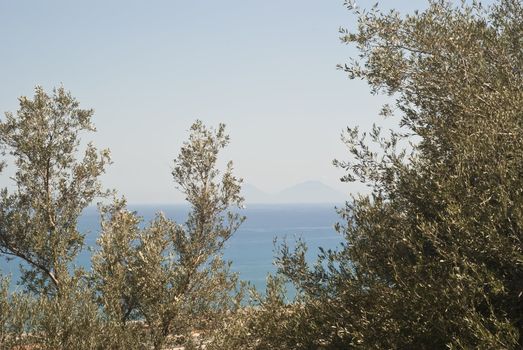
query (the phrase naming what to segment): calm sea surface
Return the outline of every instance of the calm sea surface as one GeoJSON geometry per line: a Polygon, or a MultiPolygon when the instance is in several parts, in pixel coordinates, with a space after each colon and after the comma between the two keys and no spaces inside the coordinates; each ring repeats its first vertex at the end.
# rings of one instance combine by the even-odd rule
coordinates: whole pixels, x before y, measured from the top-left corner
{"type": "MultiPolygon", "coordinates": [[[[299,236],[308,244],[309,248],[307,257],[309,261],[314,261],[320,246],[327,249],[337,247],[341,241],[341,236],[333,230],[333,226],[339,219],[333,205],[321,204],[301,204],[263,205],[250,205],[242,212],[246,219],[242,226],[227,243],[224,252],[225,259],[232,261],[232,270],[238,272],[242,280],[249,281],[258,288],[264,289],[267,274],[274,272],[277,268],[273,265],[274,255],[274,239],[278,238],[280,242],[284,239],[291,243],[299,236]]],[[[162,211],[166,216],[175,220],[180,224],[184,221],[188,212],[188,207],[183,205],[157,205],[137,206],[129,205],[130,209],[137,212],[146,222],[150,221],[158,211],[162,211]]],[[[100,232],[99,215],[95,207],[88,207],[78,222],[79,231],[86,233],[86,247],[96,248],[96,240],[100,232]]],[[[18,261],[14,260],[7,262],[1,257],[0,262],[0,269],[3,274],[11,274],[14,281],[18,278],[18,261]]],[[[90,252],[85,248],[77,259],[77,264],[89,268],[90,262],[90,252]]]]}

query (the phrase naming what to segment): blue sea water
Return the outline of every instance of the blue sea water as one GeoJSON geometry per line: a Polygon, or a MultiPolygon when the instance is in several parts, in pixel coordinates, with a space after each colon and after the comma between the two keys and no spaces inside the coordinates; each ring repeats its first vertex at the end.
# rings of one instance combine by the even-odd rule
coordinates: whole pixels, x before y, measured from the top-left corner
{"type": "MultiPolygon", "coordinates": [[[[245,222],[226,244],[224,251],[225,259],[232,261],[232,270],[239,273],[242,280],[249,281],[260,290],[264,289],[267,275],[276,271],[274,264],[274,241],[275,237],[281,243],[284,238],[290,243],[301,237],[309,246],[307,258],[311,262],[315,260],[320,247],[327,249],[336,248],[342,240],[341,236],[335,232],[333,225],[340,220],[332,204],[259,204],[249,206],[240,212],[247,217],[245,222]]],[[[175,220],[180,224],[185,221],[189,208],[184,205],[144,205],[136,206],[130,205],[129,209],[137,212],[143,219],[145,223],[151,220],[158,211],[162,211],[166,216],[175,220]]],[[[100,232],[99,213],[95,207],[90,207],[85,210],[78,223],[79,230],[86,234],[85,243],[86,247],[96,248],[96,240],[100,232]]],[[[0,271],[4,274],[11,274],[14,283],[18,277],[18,260],[13,260],[8,262],[4,259],[0,259],[0,271]]],[[[78,257],[76,264],[89,269],[91,252],[85,248],[78,257]]]]}

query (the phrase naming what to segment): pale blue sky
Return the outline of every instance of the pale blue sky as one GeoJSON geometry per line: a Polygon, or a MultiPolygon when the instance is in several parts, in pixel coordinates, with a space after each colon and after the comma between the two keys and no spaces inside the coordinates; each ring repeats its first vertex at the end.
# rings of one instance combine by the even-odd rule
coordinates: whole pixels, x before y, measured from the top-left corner
{"type": "MultiPolygon", "coordinates": [[[[0,69],[0,111],[16,111],[18,95],[32,95],[33,87],[38,84],[49,90],[61,83],[77,97],[83,107],[96,109],[94,120],[99,132],[90,137],[97,146],[111,148],[114,162],[104,179],[105,186],[117,189],[133,203],[170,202],[178,198],[170,174],[172,163],[192,121],[198,118],[210,125],[226,122],[232,143],[224,156],[234,161],[237,174],[264,191],[273,192],[306,180],[318,180],[345,193],[359,190],[357,185],[340,184],[339,177],[344,174],[331,166],[332,158],[344,159],[346,153],[338,135],[348,125],[360,125],[365,129],[378,120],[377,113],[384,98],[371,96],[365,83],[349,80],[344,73],[335,69],[336,63],[344,63],[355,51],[338,40],[338,27],[353,27],[354,19],[344,7],[342,0],[218,1],[15,1],[1,0],[0,5],[0,46],[2,50],[0,69]]],[[[385,7],[393,6],[407,12],[425,6],[425,1],[388,1],[379,2],[385,7]]],[[[359,1],[363,7],[371,6],[375,1],[359,1]]]]}

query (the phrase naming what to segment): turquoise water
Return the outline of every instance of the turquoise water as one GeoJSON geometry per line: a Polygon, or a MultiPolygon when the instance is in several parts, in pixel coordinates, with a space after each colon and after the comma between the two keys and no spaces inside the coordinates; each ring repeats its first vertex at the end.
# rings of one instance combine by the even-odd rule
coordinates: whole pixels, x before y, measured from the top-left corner
{"type": "MultiPolygon", "coordinates": [[[[267,274],[275,272],[277,268],[273,265],[274,255],[274,239],[277,238],[281,243],[282,239],[292,242],[300,236],[309,246],[307,260],[314,261],[320,246],[326,249],[335,248],[341,241],[340,235],[334,231],[333,226],[339,219],[334,209],[334,205],[320,204],[300,204],[268,205],[250,205],[241,212],[246,216],[246,220],[240,228],[226,244],[223,257],[232,261],[232,270],[239,273],[242,280],[249,281],[259,289],[264,289],[267,274]]],[[[184,221],[188,211],[188,207],[183,205],[146,205],[137,206],[129,205],[130,209],[137,212],[147,222],[153,218],[156,212],[161,211],[168,217],[173,219],[180,223],[184,221]]],[[[90,206],[84,212],[78,223],[79,231],[86,233],[85,247],[95,247],[100,228],[99,221],[99,215],[96,208],[90,206]]],[[[18,262],[14,260],[8,262],[4,259],[0,259],[0,270],[5,274],[11,274],[14,281],[18,276],[18,262]]],[[[85,248],[77,259],[76,264],[89,268],[90,262],[90,252],[85,248]]]]}

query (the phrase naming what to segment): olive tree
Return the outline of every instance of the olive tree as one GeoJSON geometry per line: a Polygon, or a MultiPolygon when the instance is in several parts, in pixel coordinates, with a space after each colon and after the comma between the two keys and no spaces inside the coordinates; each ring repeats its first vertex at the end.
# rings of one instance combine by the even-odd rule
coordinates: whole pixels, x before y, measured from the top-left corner
{"type": "Polygon", "coordinates": [[[78,102],[62,87],[54,90],[52,95],[48,95],[41,87],[36,87],[33,99],[23,97],[19,98],[20,107],[16,113],[6,113],[5,119],[0,121],[0,144],[13,161],[16,168],[14,178],[15,189],[10,193],[7,189],[3,189],[0,195],[0,252],[8,256],[21,258],[26,264],[23,270],[22,281],[29,291],[57,294],[70,277],[69,266],[83,246],[84,235],[77,230],[77,221],[83,209],[92,202],[94,198],[102,194],[99,178],[110,160],[107,149],[100,152],[91,144],[86,145],[83,159],[77,159],[80,145],[80,132],[96,130],[90,120],[94,111],[80,108],[78,102]]]}
{"type": "Polygon", "coordinates": [[[6,283],[2,282],[0,297],[1,314],[2,346],[17,345],[36,346],[43,349],[63,349],[67,348],[88,349],[96,348],[99,343],[97,337],[102,328],[100,313],[94,298],[94,291],[89,287],[85,271],[74,267],[74,260],[83,247],[84,234],[77,230],[77,221],[82,212],[96,197],[104,195],[99,180],[110,160],[108,150],[99,151],[91,144],[82,144],[80,139],[81,133],[96,131],[90,120],[94,111],[80,108],[78,102],[62,86],[49,95],[40,87],[36,87],[34,98],[21,97],[19,101],[20,107],[16,113],[6,113],[5,118],[0,121],[0,149],[3,155],[2,166],[14,164],[13,190],[3,189],[0,194],[0,252],[9,259],[18,258],[21,263],[22,274],[20,283],[25,287],[25,294],[9,292],[6,283]],[[83,148],[84,156],[78,160],[78,155],[83,148]]]}
{"type": "Polygon", "coordinates": [[[244,218],[232,209],[241,207],[243,199],[240,195],[241,180],[233,175],[232,162],[228,163],[221,177],[217,166],[218,154],[230,141],[223,124],[216,130],[206,128],[199,120],[192,125],[189,140],[182,146],[179,156],[175,159],[172,173],[177,186],[185,195],[191,209],[184,224],[178,224],[161,214],[145,227],[141,227],[141,219],[134,213],[128,211],[124,200],[116,200],[114,204],[102,209],[102,232],[98,241],[99,249],[93,258],[94,279],[101,296],[101,303],[110,318],[123,328],[134,327],[138,324],[145,324],[137,332],[143,332],[143,345],[159,349],[170,344],[184,344],[188,346],[198,346],[198,340],[194,341],[191,332],[197,330],[210,330],[225,311],[239,304],[233,293],[237,285],[237,277],[229,272],[229,263],[222,261],[221,254],[224,244],[238,228],[244,218]]]}
{"type": "Polygon", "coordinates": [[[26,333],[28,329],[32,329],[34,320],[32,316],[35,306],[34,301],[20,293],[9,293],[9,279],[5,278],[0,278],[0,349],[11,349],[28,345],[35,343],[34,337],[26,333]]]}
{"type": "Polygon", "coordinates": [[[346,240],[337,251],[322,251],[319,263],[312,266],[306,263],[302,246],[294,251],[283,245],[277,261],[282,274],[292,280],[305,302],[303,322],[310,326],[304,330],[313,343],[295,348],[430,349],[519,349],[523,344],[523,60],[523,6],[518,0],[502,0],[487,8],[477,2],[456,4],[446,1],[429,1],[428,9],[405,16],[396,11],[382,12],[377,5],[368,11],[346,3],[358,20],[355,31],[341,29],[342,42],[356,46],[360,54],[341,68],[351,79],[366,79],[373,93],[386,93],[396,102],[383,108],[382,115],[398,119],[398,128],[388,132],[376,125],[370,132],[360,132],[357,127],[347,129],[342,136],[351,158],[334,163],[347,171],[342,181],[360,181],[369,186],[370,194],[354,195],[340,211],[342,221],[336,226],[346,240]]]}

